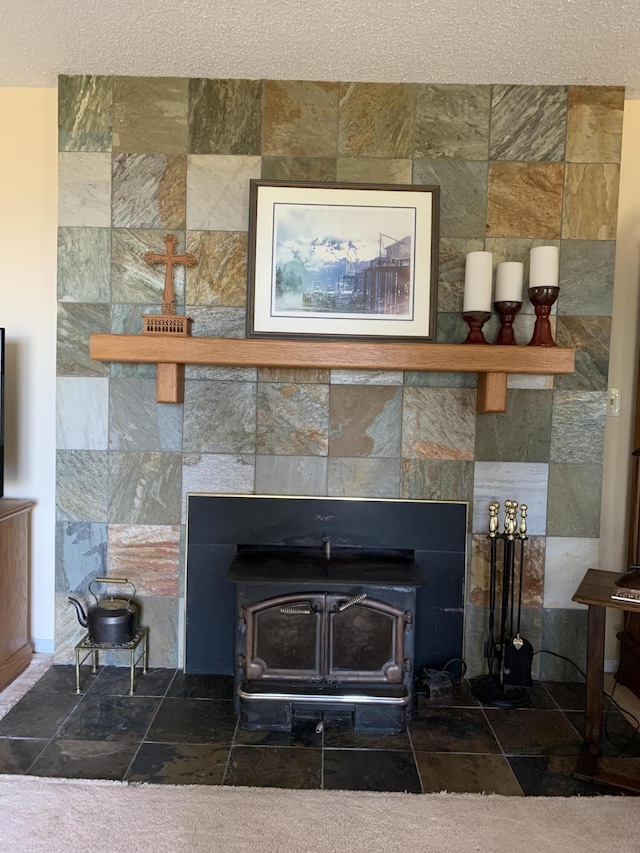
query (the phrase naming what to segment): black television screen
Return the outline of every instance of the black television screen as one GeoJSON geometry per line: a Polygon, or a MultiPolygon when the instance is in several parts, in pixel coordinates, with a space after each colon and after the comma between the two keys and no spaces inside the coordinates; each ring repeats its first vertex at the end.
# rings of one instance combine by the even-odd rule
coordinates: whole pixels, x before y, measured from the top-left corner
{"type": "Polygon", "coordinates": [[[5,357],[4,348],[5,332],[4,328],[0,328],[0,498],[4,496],[4,412],[5,380],[5,357]]]}

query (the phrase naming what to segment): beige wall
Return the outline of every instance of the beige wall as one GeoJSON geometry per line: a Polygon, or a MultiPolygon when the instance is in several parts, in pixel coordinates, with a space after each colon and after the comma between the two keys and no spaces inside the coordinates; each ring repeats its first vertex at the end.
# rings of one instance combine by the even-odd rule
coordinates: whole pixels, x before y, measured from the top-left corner
{"type": "MultiPolygon", "coordinates": [[[[0,113],[11,132],[0,135],[0,324],[8,328],[8,401],[5,495],[36,499],[33,534],[32,634],[42,645],[53,638],[55,419],[55,253],[57,216],[56,117],[57,89],[4,89],[0,88],[0,113]]],[[[637,353],[640,257],[640,101],[626,101],[625,114],[610,372],[610,385],[622,388],[621,416],[607,418],[600,557],[602,569],[622,570],[626,557],[626,503],[637,353]]],[[[606,656],[612,661],[618,653],[612,625],[606,656]]]]}
{"type": "Polygon", "coordinates": [[[32,531],[31,635],[40,651],[52,650],[53,624],[55,500],[55,354],[57,184],[57,89],[0,88],[0,112],[3,130],[0,136],[0,324],[6,328],[7,364],[5,496],[35,499],[32,531]]]}

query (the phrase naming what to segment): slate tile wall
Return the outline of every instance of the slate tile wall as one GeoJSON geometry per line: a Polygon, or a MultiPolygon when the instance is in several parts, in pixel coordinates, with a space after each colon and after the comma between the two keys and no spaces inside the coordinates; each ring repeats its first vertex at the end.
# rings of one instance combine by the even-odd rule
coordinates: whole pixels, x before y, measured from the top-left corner
{"type": "MultiPolygon", "coordinates": [[[[174,666],[180,659],[185,495],[192,491],[468,500],[469,504],[469,565],[467,583],[466,655],[470,672],[482,672],[488,583],[487,505],[511,497],[530,506],[522,630],[535,647],[566,654],[584,665],[585,612],[571,604],[571,595],[586,568],[597,565],[600,497],[624,92],[612,87],[400,84],[66,76],[59,79],[59,187],[56,658],[68,662],[81,630],[66,599],[68,592],[86,593],[90,578],[107,572],[130,576],[139,588],[145,622],[151,626],[151,664],[174,666]],[[142,314],[160,310],[165,268],[143,263],[144,252],[161,249],[168,231],[199,258],[198,266],[175,273],[178,308],[193,317],[195,336],[245,336],[248,182],[259,179],[437,184],[441,187],[438,342],[462,342],[467,331],[461,317],[465,253],[486,247],[495,260],[527,260],[531,247],[551,243],[561,247],[560,295],[552,317],[558,343],[576,347],[576,373],[566,376],[511,376],[506,414],[476,414],[475,374],[188,367],[184,405],[156,404],[154,365],[99,363],[88,358],[88,339],[91,332],[139,333],[142,314]]],[[[576,677],[570,665],[540,653],[535,671],[545,677],[576,677]]],[[[518,342],[527,343],[533,327],[533,309],[527,298],[515,326],[518,342]]],[[[489,336],[498,330],[495,316],[487,327],[489,336]]]]}

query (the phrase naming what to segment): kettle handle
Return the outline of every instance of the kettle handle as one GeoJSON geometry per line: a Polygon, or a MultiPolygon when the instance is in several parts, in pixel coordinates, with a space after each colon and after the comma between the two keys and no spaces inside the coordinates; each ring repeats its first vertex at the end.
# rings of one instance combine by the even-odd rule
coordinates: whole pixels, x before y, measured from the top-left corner
{"type": "Polygon", "coordinates": [[[98,605],[98,598],[94,591],[91,588],[94,583],[113,584],[127,584],[132,587],[133,591],[128,598],[127,603],[128,605],[136,592],[135,585],[125,578],[101,577],[95,577],[89,584],[89,591],[98,605]]]}

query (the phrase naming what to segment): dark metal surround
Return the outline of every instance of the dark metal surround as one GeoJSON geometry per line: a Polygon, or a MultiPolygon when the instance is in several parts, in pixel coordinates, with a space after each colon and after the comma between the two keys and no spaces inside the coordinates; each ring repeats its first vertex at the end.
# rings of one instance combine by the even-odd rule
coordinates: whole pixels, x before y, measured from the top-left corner
{"type": "Polygon", "coordinates": [[[415,626],[415,667],[440,666],[453,657],[462,657],[467,523],[467,504],[463,502],[442,502],[366,499],[194,494],[187,497],[186,601],[184,669],[189,673],[234,674],[235,584],[226,576],[241,544],[300,548],[321,547],[328,538],[335,547],[370,550],[389,549],[412,553],[416,569],[424,579],[424,586],[416,589],[415,626]]]}

